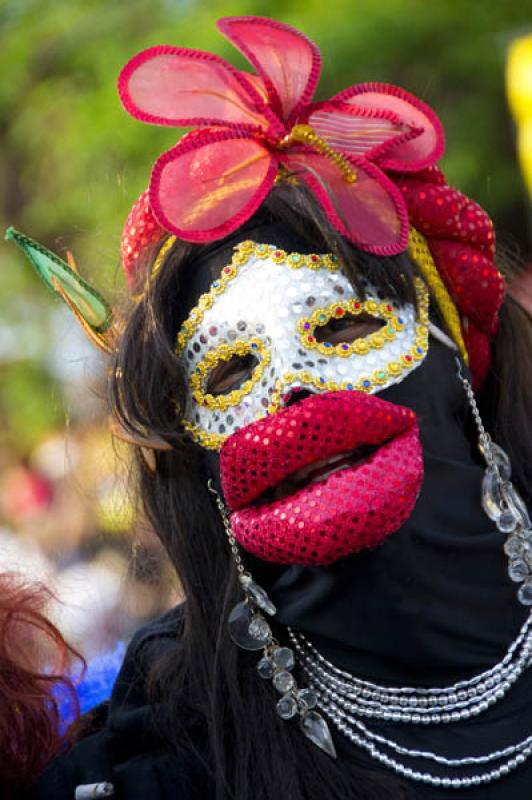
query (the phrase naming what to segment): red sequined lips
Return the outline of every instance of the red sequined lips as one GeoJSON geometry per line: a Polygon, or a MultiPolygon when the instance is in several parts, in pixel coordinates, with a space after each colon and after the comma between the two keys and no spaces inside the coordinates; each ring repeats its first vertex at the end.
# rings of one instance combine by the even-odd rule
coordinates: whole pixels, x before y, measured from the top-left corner
{"type": "Polygon", "coordinates": [[[423,476],[422,456],[415,413],[411,410],[363,393],[344,391],[311,396],[240,430],[227,439],[221,451],[221,473],[224,496],[230,509],[233,532],[241,545],[260,558],[281,563],[327,564],[364,548],[378,544],[407,520],[417,499],[423,476]]]}

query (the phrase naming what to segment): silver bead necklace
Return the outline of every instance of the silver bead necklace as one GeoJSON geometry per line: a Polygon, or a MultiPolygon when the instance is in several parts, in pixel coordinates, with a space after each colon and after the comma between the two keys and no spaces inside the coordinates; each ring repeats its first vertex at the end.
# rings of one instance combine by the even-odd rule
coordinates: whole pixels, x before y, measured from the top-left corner
{"type": "MultiPolygon", "coordinates": [[[[444,687],[383,686],[357,677],[329,662],[302,633],[289,627],[288,634],[292,648],[280,645],[264,615],[275,616],[276,609],[270,598],[245,569],[224,503],[210,480],[209,489],[214,494],[222,519],[244,597],[229,615],[229,632],[235,644],[249,651],[263,651],[256,668],[261,678],[270,680],[281,696],[277,703],[277,714],[284,720],[298,718],[301,731],[313,743],[335,758],[336,750],[327,720],[343,735],[381,764],[405,778],[436,787],[462,789],[489,783],[503,777],[526,761],[532,753],[532,735],[512,745],[478,756],[449,757],[429,750],[413,749],[368,728],[362,719],[390,723],[430,726],[460,722],[479,715],[501,700],[532,663],[532,610],[504,657],[494,666],[475,676],[444,687]],[[445,769],[447,774],[418,770],[408,764],[411,759],[426,761],[445,769]],[[308,684],[300,688],[292,672],[297,665],[308,684]]],[[[532,607],[532,526],[526,505],[511,482],[511,464],[505,451],[492,441],[483,425],[470,382],[463,374],[461,363],[457,357],[458,376],[465,390],[478,431],[478,446],[486,464],[481,493],[482,507],[501,533],[507,536],[503,548],[509,560],[508,573],[511,580],[521,584],[516,596],[523,605],[532,607]]]]}
{"type": "Polygon", "coordinates": [[[479,756],[451,758],[426,750],[412,749],[401,745],[396,741],[372,731],[361,721],[360,717],[369,717],[386,722],[431,725],[455,723],[480,714],[503,697],[517,677],[530,665],[532,649],[531,614],[502,661],[493,668],[470,679],[445,687],[384,687],[358,678],[332,664],[299,632],[289,629],[289,637],[306,680],[317,696],[317,706],[340,732],[382,764],[404,777],[437,787],[452,788],[467,788],[497,780],[522,764],[532,753],[532,735],[514,745],[479,756]],[[395,755],[410,759],[426,760],[441,765],[453,773],[460,770],[461,774],[442,775],[427,771],[422,772],[397,759],[395,755]],[[507,679],[506,668],[514,662],[520,664],[512,681],[507,679]],[[471,772],[470,767],[477,768],[487,765],[483,770],[471,772]]]}
{"type": "Polygon", "coordinates": [[[532,613],[527,619],[518,636],[511,645],[503,659],[491,669],[471,678],[446,687],[395,687],[381,686],[356,677],[338,668],[322,656],[303,634],[288,627],[289,638],[305,669],[311,672],[313,681],[326,684],[339,694],[346,709],[360,716],[388,721],[415,724],[443,724],[459,722],[478,715],[504,697],[515,682],[532,663],[532,613]]]}

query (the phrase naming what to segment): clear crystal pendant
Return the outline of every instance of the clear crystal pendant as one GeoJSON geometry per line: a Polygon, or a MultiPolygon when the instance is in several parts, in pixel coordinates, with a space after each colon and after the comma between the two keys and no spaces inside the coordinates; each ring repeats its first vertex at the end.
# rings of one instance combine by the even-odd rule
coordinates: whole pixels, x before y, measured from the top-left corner
{"type": "MultiPolygon", "coordinates": [[[[504,449],[497,444],[486,434],[486,437],[489,444],[489,450],[492,459],[498,469],[500,477],[503,482],[510,481],[512,472],[510,460],[504,449]]],[[[481,439],[479,442],[479,448],[487,463],[489,458],[487,451],[487,449],[483,444],[481,439]]]]}
{"type": "Polygon", "coordinates": [[[518,582],[525,580],[529,577],[530,573],[529,566],[524,560],[520,559],[510,560],[508,571],[509,576],[513,581],[518,582]]]}
{"type": "Polygon", "coordinates": [[[293,650],[287,647],[279,647],[274,650],[272,654],[272,659],[277,669],[292,670],[295,664],[295,659],[293,650]]]}
{"type": "Polygon", "coordinates": [[[276,703],[277,713],[281,719],[288,721],[299,715],[301,730],[310,741],[335,758],[336,750],[327,723],[319,713],[311,709],[317,704],[317,696],[311,689],[300,689],[291,671],[295,666],[295,655],[291,648],[279,645],[273,637],[272,629],[260,612],[274,616],[277,609],[265,590],[255,582],[245,569],[225,506],[212,481],[208,481],[208,488],[215,497],[237,570],[239,581],[246,598],[232,609],[228,621],[229,632],[232,640],[237,646],[249,651],[264,651],[257,665],[257,671],[261,678],[267,680],[271,679],[274,687],[283,695],[276,703]]]}
{"type": "Polygon", "coordinates": [[[304,734],[317,746],[333,758],[337,757],[335,746],[327,723],[323,717],[317,711],[309,711],[305,714],[301,716],[300,722],[300,726],[304,734]]]}
{"type": "Polygon", "coordinates": [[[509,509],[516,517],[523,528],[531,528],[531,522],[527,507],[520,495],[511,483],[506,483],[503,488],[503,494],[509,509]]]}
{"type": "Polygon", "coordinates": [[[257,663],[257,670],[261,678],[266,679],[272,679],[274,672],[274,667],[273,663],[270,658],[264,657],[257,663]]]}
{"type": "Polygon", "coordinates": [[[496,526],[498,530],[504,533],[509,533],[513,532],[516,528],[518,524],[518,519],[510,509],[507,509],[502,512],[500,516],[496,521],[496,526]]]}
{"type": "Polygon", "coordinates": [[[278,715],[284,720],[288,720],[292,718],[297,714],[298,710],[298,706],[296,700],[290,695],[286,695],[279,700],[276,707],[278,715]]]}
{"type": "Polygon", "coordinates": [[[265,645],[264,639],[255,637],[250,629],[255,620],[252,610],[246,602],[241,602],[234,607],[229,616],[228,623],[230,635],[234,643],[245,650],[254,651],[262,650],[265,645]]]}
{"type": "Polygon", "coordinates": [[[252,579],[248,574],[244,573],[240,578],[241,583],[245,591],[256,605],[260,609],[270,616],[274,616],[276,613],[276,608],[265,590],[254,581],[252,579]]]}
{"type": "Polygon", "coordinates": [[[486,470],[482,480],[482,492],[481,496],[482,502],[482,506],[485,512],[490,519],[496,522],[498,521],[503,510],[503,500],[498,476],[495,469],[488,467],[486,470]]]}
{"type": "Polygon", "coordinates": [[[506,541],[504,545],[504,551],[511,559],[515,559],[521,557],[524,548],[524,544],[520,536],[516,535],[511,535],[506,541]]]}
{"type": "Polygon", "coordinates": [[[532,580],[528,580],[523,583],[518,592],[518,597],[521,603],[527,606],[532,606],[532,580]]]}
{"type": "Polygon", "coordinates": [[[525,503],[511,481],[512,473],[510,459],[502,447],[492,441],[483,424],[470,381],[462,372],[462,363],[457,358],[457,373],[466,393],[473,415],[478,432],[478,447],[486,463],[481,489],[481,504],[488,517],[493,521],[500,532],[509,535],[504,544],[504,551],[509,558],[508,573],[510,579],[517,583],[522,583],[518,591],[518,600],[525,605],[532,605],[532,526],[528,509],[525,503]]]}

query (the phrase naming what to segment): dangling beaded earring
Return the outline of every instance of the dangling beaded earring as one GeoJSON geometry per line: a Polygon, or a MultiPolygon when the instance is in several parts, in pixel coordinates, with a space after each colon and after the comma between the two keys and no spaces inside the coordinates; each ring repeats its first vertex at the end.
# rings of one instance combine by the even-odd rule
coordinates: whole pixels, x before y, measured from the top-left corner
{"type": "Polygon", "coordinates": [[[485,513],[493,521],[500,532],[508,535],[504,545],[504,550],[509,559],[508,574],[512,581],[521,584],[517,594],[520,602],[526,606],[532,606],[532,526],[529,514],[525,503],[511,482],[511,466],[509,458],[505,451],[491,439],[484,427],[470,381],[463,374],[461,361],[456,358],[458,376],[465,390],[478,432],[478,444],[479,450],[485,461],[486,467],[482,483],[481,503],[485,513]]]}
{"type": "Polygon", "coordinates": [[[318,700],[316,693],[308,688],[299,688],[292,672],[295,666],[295,655],[291,648],[280,645],[274,637],[270,626],[264,614],[273,617],[276,613],[276,608],[264,589],[253,580],[251,574],[245,569],[240,553],[240,548],[233,535],[228,514],[224,504],[212,481],[208,480],[209,491],[214,495],[237,570],[239,583],[244,595],[244,600],[238,603],[231,612],[228,619],[229,633],[233,642],[240,648],[250,651],[263,651],[257,666],[258,675],[265,680],[271,680],[275,689],[282,695],[276,705],[278,715],[284,720],[290,720],[298,716],[300,729],[309,740],[332,757],[336,759],[336,751],[328,725],[323,716],[315,710],[318,700]]]}

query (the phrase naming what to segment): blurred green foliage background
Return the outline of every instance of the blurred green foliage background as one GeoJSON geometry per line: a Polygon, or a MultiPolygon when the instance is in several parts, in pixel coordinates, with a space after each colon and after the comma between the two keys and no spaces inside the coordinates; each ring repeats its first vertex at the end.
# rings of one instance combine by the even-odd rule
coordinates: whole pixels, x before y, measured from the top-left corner
{"type": "MultiPolygon", "coordinates": [[[[447,131],[448,152],[442,161],[449,181],[480,201],[494,217],[501,238],[518,243],[526,255],[530,248],[526,194],[515,159],[513,126],[506,105],[504,82],[506,49],[512,39],[532,30],[531,1],[427,0],[247,0],[126,0],[13,0],[0,5],[0,212],[3,225],[11,224],[62,254],[71,249],[81,269],[111,299],[124,289],[117,253],[121,228],[132,202],[148,183],[151,166],[158,154],[174,144],[180,132],[143,125],[129,117],[120,106],[116,91],[116,76],[127,60],[144,47],[165,43],[210,50],[246,69],[246,63],[216,31],[214,21],[222,15],[251,14],[271,16],[295,25],[320,44],[324,61],[318,98],[324,98],[353,83],[374,80],[398,83],[421,97],[436,109],[447,131]]],[[[50,398],[50,378],[46,367],[51,331],[52,304],[19,252],[7,242],[0,251],[1,288],[0,297],[0,424],[4,434],[28,449],[44,431],[61,423],[62,403],[50,398]]]]}

